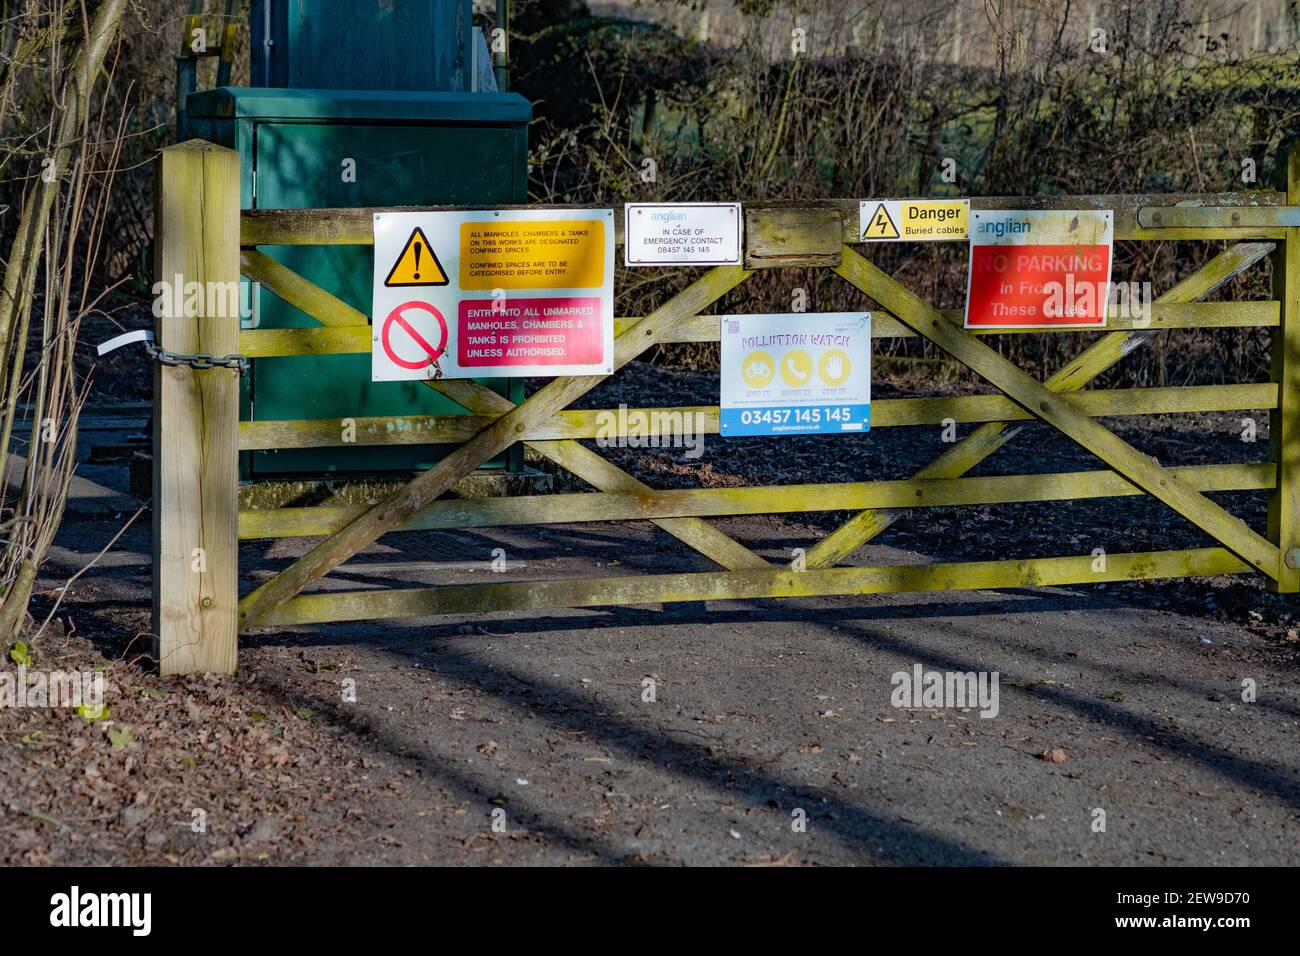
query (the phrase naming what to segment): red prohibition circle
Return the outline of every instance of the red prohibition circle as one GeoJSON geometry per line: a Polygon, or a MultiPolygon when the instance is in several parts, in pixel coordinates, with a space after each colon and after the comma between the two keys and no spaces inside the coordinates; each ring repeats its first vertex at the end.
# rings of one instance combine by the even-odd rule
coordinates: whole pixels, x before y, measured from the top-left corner
{"type": "Polygon", "coordinates": [[[448,336],[448,329],[445,319],[438,310],[428,303],[416,300],[412,300],[398,306],[390,312],[381,331],[381,342],[387,356],[395,364],[408,370],[419,370],[432,365],[444,352],[448,336]],[[403,311],[412,308],[419,309],[432,315],[437,321],[440,328],[441,338],[439,344],[435,347],[429,344],[426,340],[402,315],[403,311]],[[419,347],[427,353],[428,359],[413,362],[402,358],[396,354],[389,341],[390,333],[395,323],[407,333],[419,347]]]}

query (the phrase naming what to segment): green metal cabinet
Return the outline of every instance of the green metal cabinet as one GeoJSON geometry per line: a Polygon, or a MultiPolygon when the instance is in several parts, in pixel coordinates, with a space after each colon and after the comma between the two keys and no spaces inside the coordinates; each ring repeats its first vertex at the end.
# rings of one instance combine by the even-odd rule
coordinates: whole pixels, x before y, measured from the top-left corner
{"type": "MultiPolygon", "coordinates": [[[[528,102],[515,94],[220,88],[190,95],[187,106],[192,134],[240,152],[243,208],[325,208],[412,205],[484,205],[522,203],[526,200],[528,102]],[[345,160],[355,160],[355,182],[344,180],[345,160]]],[[[369,354],[273,358],[255,360],[245,381],[242,416],[246,420],[341,418],[382,415],[462,414],[464,410],[419,383],[372,383],[369,354]]],[[[244,456],[244,477],[316,475],[324,473],[379,474],[428,468],[449,450],[449,446],[345,447],[254,452],[244,456]]],[[[370,314],[373,260],[370,246],[266,247],[268,254],[361,311],[370,314]]],[[[265,290],[258,302],[258,328],[307,328],[318,323],[265,290]]],[[[497,379],[483,382],[516,401],[523,400],[521,380],[497,379]]],[[[496,467],[521,464],[519,451],[491,463],[496,467]]]]}

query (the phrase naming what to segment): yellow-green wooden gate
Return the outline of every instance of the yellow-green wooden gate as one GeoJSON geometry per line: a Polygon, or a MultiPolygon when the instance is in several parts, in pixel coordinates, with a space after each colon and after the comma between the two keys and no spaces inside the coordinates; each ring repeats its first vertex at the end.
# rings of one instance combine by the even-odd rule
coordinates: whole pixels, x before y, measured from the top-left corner
{"type": "MultiPolygon", "coordinates": [[[[238,631],[260,627],[421,615],[744,598],[748,599],[1088,583],[1258,571],[1280,592],[1300,591],[1296,482],[1300,447],[1300,151],[1286,152],[1286,192],[972,199],[972,209],[1111,209],[1118,241],[1227,240],[1224,250],[1156,299],[1146,320],[1112,312],[1087,349],[1042,383],[1030,377],[980,340],[985,333],[962,330],[960,313],[937,311],[880,270],[856,249],[858,202],[746,205],[745,265],[714,268],[647,316],[616,320],[614,372],[658,343],[717,341],[719,318],[700,314],[758,270],[797,266],[829,268],[874,301],[872,337],[923,336],[998,389],[999,395],[879,400],[872,405],[872,428],[957,422],[980,425],[908,480],[658,491],[642,483],[577,440],[608,433],[609,412],[567,409],[604,377],[557,377],[519,405],[470,380],[427,382],[469,414],[422,420],[355,419],[355,443],[444,443],[456,446],[446,458],[373,507],[320,506],[238,510],[237,451],[342,445],[343,420],[238,422],[236,371],[159,366],[155,421],[155,631],[164,672],[234,669],[238,631]],[[647,519],[719,565],[716,571],[303,594],[306,589],[386,533],[409,530],[647,519]],[[844,560],[911,508],[1083,499],[1150,494],[1208,534],[1215,547],[1108,555],[1100,572],[1092,555],[882,567],[845,566],[844,560]],[[1169,328],[1275,327],[1269,383],[1132,389],[1087,389],[1088,383],[1169,328]],[[1270,409],[1270,462],[1163,468],[1102,425],[1099,416],[1270,409]],[[598,489],[595,493],[438,500],[458,480],[518,441],[598,489]],[[845,510],[856,514],[806,551],[798,568],[757,555],[705,519],[731,515],[845,510]],[[1048,423],[1108,465],[1104,470],[997,477],[963,477],[1034,418],[1048,423]],[[237,539],[321,537],[306,554],[238,601],[237,539]],[[1206,302],[1212,292],[1272,254],[1275,297],[1267,302],[1206,302]],[[1267,529],[1252,529],[1205,496],[1207,492],[1263,489],[1271,490],[1267,529]]],[[[374,209],[238,211],[238,183],[228,151],[193,141],[162,151],[158,196],[159,274],[226,282],[242,274],[320,321],[319,328],[239,331],[237,318],[205,315],[159,318],[159,345],[176,352],[241,353],[249,358],[370,351],[368,317],[271,259],[258,247],[303,244],[370,244],[374,209]]],[[[655,421],[671,423],[698,412],[716,433],[718,408],[661,409],[655,421]]]]}

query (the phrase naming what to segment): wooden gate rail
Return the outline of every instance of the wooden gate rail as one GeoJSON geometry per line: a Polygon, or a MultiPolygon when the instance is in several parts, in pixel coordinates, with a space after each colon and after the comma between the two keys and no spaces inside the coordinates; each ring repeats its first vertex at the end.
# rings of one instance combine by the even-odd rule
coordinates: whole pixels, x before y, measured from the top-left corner
{"type": "MultiPolygon", "coordinates": [[[[279,420],[240,422],[239,450],[259,450],[366,445],[435,444],[464,443],[497,416],[465,415],[461,416],[362,416],[346,419],[279,420]],[[343,441],[344,422],[354,425],[355,436],[343,441]]],[[[1069,402],[1090,417],[1103,417],[1223,411],[1270,410],[1277,405],[1277,386],[1271,383],[1241,385],[1187,386],[1083,391],[1071,393],[1069,402]]],[[[530,428],[522,438],[527,441],[598,438],[602,433],[614,437],[607,418],[623,414],[641,436],[669,437],[679,432],[671,426],[689,414],[696,434],[718,434],[720,421],[718,405],[565,410],[530,428]]],[[[882,400],[872,401],[871,428],[942,424],[949,419],[960,424],[1033,420],[1037,417],[1000,394],[882,400]]]]}
{"type": "Polygon", "coordinates": [[[1052,558],[883,567],[845,567],[797,572],[788,570],[640,575],[587,579],[526,581],[419,588],[316,593],[294,597],[269,614],[264,623],[269,626],[451,614],[737,599],[757,599],[1051,586],[1239,573],[1250,567],[1224,548],[1204,548],[1169,551],[1108,555],[1104,570],[1097,571],[1094,555],[1052,558]]]}
{"type": "MultiPolygon", "coordinates": [[[[1149,319],[1111,311],[1105,327],[1072,329],[1072,333],[1087,335],[1127,329],[1140,329],[1277,327],[1281,308],[1276,300],[1239,302],[1153,302],[1149,319]]],[[[324,354],[368,354],[372,343],[369,326],[361,322],[351,325],[337,324],[322,328],[245,330],[239,335],[243,353],[250,358],[261,358],[324,354]]],[[[663,343],[699,343],[720,341],[718,316],[696,316],[681,323],[663,339],[663,343]]],[[[873,312],[872,339],[914,338],[916,334],[884,310],[873,312]]],[[[976,336],[1041,334],[1041,329],[993,329],[979,328],[966,331],[976,336]]],[[[959,328],[963,323],[963,313],[956,310],[941,310],[943,317],[959,328]]],[[[614,333],[619,334],[638,319],[617,318],[614,333]]],[[[263,280],[262,285],[278,295],[282,286],[263,280]]],[[[245,270],[244,274],[254,279],[270,273],[245,270]]],[[[338,315],[327,309],[320,312],[321,316],[338,315]]]]}
{"type": "MultiPolygon", "coordinates": [[[[1218,240],[1285,239],[1296,205],[1286,192],[1261,190],[1241,193],[1010,197],[970,197],[971,210],[1026,209],[1112,209],[1115,240],[1218,240]],[[1157,215],[1171,218],[1169,225],[1154,222],[1157,215]],[[1180,221],[1194,215],[1197,222],[1180,221]]],[[[819,202],[744,203],[746,255],[753,262],[807,257],[811,248],[823,257],[843,243],[858,243],[859,200],[827,200],[819,202]],[[825,235],[823,221],[806,215],[812,209],[830,212],[839,222],[838,237],[825,235]]],[[[410,207],[246,211],[241,218],[241,246],[248,247],[267,245],[373,245],[373,213],[409,211],[410,207]]],[[[585,207],[615,210],[616,243],[623,243],[624,218],[619,203],[585,207]]],[[[529,209],[537,206],[434,207],[420,209],[529,209]]],[[[571,204],[562,208],[585,208],[571,204]]]]}
{"type": "MultiPolygon", "coordinates": [[[[874,401],[872,428],[962,422],[979,426],[908,480],[700,489],[654,490],[577,440],[598,437],[671,437],[719,432],[718,406],[575,410],[568,407],[605,376],[556,378],[518,405],[471,380],[425,382],[466,410],[462,415],[238,422],[236,393],[210,370],[168,369],[171,394],[198,396],[202,403],[159,410],[158,459],[184,448],[182,469],[201,478],[201,510],[182,481],[166,480],[155,497],[155,516],[168,531],[155,554],[155,631],[164,672],[233,669],[235,629],[431,614],[707,600],[1050,585],[1261,571],[1278,591],[1300,591],[1297,490],[1300,442],[1300,167],[1292,150],[1285,193],[972,199],[972,209],[1112,209],[1119,240],[1225,240],[1233,243],[1157,299],[1146,318],[1113,308],[1104,328],[1084,330],[1089,347],[1040,384],[984,344],[984,335],[1021,334],[1036,330],[963,330],[961,312],[935,310],[861,256],[857,248],[858,202],[746,204],[744,267],[716,267],[648,316],[616,319],[615,371],[656,343],[718,341],[719,317],[699,314],[757,270],[790,266],[831,268],[873,302],[872,338],[924,337],[995,386],[999,394],[874,401]],[[646,519],[711,560],[722,570],[573,580],[542,580],[384,590],[301,592],[384,534],[395,531],[646,519]],[[836,567],[912,508],[1144,496],[1160,500],[1216,541],[1215,547],[1105,556],[1104,571],[1090,555],[897,567],[836,567]],[[237,511],[233,465],[237,451],[342,446],[345,422],[355,426],[355,445],[444,444],[457,447],[378,505],[293,507],[237,511]],[[1085,386],[1165,329],[1274,327],[1271,382],[1207,386],[1086,390],[1085,386]],[[1249,410],[1270,412],[1271,462],[1163,467],[1118,437],[1098,420],[1110,416],[1249,410]],[[461,500],[441,497],[457,480],[518,441],[594,486],[594,492],[461,500]],[[846,510],[854,516],[808,549],[798,568],[767,560],[705,520],[725,516],[846,510]],[[1025,421],[1044,421],[1104,462],[1105,470],[971,478],[966,473],[1021,433],[1025,421]],[[202,568],[182,582],[183,559],[196,553],[232,554],[236,539],[319,537],[322,541],[235,605],[237,579],[202,568]],[[1202,301],[1272,253],[1275,299],[1249,302],[1202,301]],[[1261,535],[1205,495],[1259,489],[1270,493],[1268,528],[1261,535]]],[[[265,245],[372,244],[373,209],[251,211],[237,215],[237,169],[216,146],[192,143],[163,150],[158,245],[189,279],[192,249],[203,249],[211,262],[235,262],[241,273],[321,323],[317,328],[239,330],[238,350],[252,358],[369,352],[369,317],[256,248],[265,245]],[[202,202],[183,204],[172,195],[184,176],[203,178],[202,202]]],[[[203,313],[159,319],[159,344],[172,349],[211,324],[234,336],[233,318],[203,313]]]]}
{"type": "MultiPolygon", "coordinates": [[[[1142,491],[1110,470],[987,477],[741,487],[652,491],[648,493],[577,493],[477,499],[439,499],[393,530],[418,530],[515,526],[685,517],[717,517],[741,515],[895,508],[899,509],[1053,501],[1143,495],[1142,491]]],[[[364,506],[321,506],[244,510],[238,519],[241,540],[326,536],[344,527],[366,510],[364,506]]],[[[1268,463],[1170,467],[1169,472],[1200,492],[1212,492],[1273,489],[1276,467],[1268,463]]]]}

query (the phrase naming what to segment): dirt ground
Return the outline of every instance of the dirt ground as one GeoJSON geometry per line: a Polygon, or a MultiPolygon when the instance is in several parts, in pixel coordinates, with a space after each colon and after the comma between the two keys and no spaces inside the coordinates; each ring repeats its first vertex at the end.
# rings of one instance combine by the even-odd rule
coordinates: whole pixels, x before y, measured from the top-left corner
{"type": "MultiPolygon", "coordinates": [[[[0,860],[9,863],[611,864],[1287,864],[1300,863],[1300,653],[1295,598],[1270,595],[1256,577],[1225,577],[1188,582],[662,606],[422,619],[264,631],[242,639],[239,676],[161,680],[147,660],[149,515],[142,514],[96,564],[61,591],[68,577],[96,557],[134,512],[123,463],[85,464],[81,489],[46,572],[38,620],[61,602],[33,647],[38,668],[101,668],[109,681],[109,718],[89,723],[64,711],[0,708],[0,860]],[[894,708],[891,675],[917,666],[940,671],[998,671],[1000,712],[894,708]],[[1243,680],[1254,681],[1257,699],[1243,701],[1243,680]]],[[[328,578],[324,586],[348,588],[706,569],[702,560],[647,523],[407,534],[388,537],[328,578]],[[507,574],[490,569],[496,547],[507,552],[507,574]]],[[[857,564],[1131,551],[1207,544],[1197,530],[1141,498],[1098,502],[939,510],[911,515],[853,558],[857,564]]],[[[889,428],[854,437],[708,440],[703,465],[674,450],[618,450],[612,456],[656,487],[902,478],[944,449],[936,428],[889,428]]],[[[1126,438],[1167,465],[1263,459],[1267,419],[1254,446],[1240,441],[1242,413],[1113,421],[1126,438]]],[[[588,404],[717,401],[708,376],[634,367],[592,395],[588,404]]],[[[1035,425],[975,473],[1009,474],[1097,467],[1095,460],[1035,425]]],[[[845,515],[729,519],[719,524],[774,561],[815,540],[845,515]]],[[[247,588],[291,561],[310,541],[250,542],[241,549],[247,588]]],[[[82,454],[140,427],[138,407],[93,412],[82,454]]],[[[1216,496],[1259,527],[1263,494],[1216,496]]],[[[878,382],[877,396],[909,394],[901,383],[878,382]]]]}

